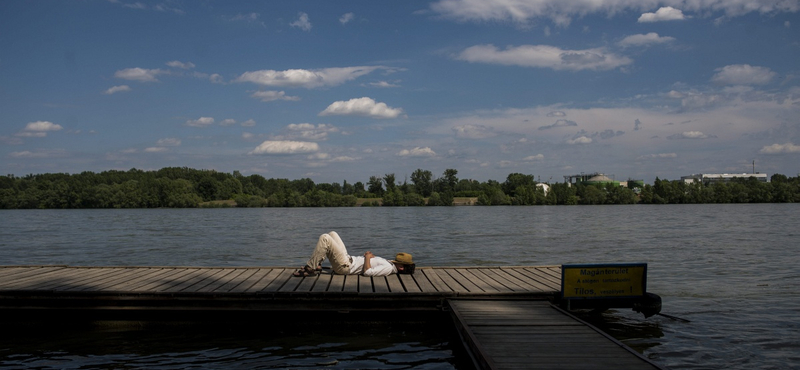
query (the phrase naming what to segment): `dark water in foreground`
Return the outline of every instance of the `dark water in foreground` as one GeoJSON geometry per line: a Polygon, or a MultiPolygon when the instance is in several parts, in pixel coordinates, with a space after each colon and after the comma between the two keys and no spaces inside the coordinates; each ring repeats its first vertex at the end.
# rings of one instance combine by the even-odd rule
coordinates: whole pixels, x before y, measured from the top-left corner
{"type": "MultiPolygon", "coordinates": [[[[689,323],[658,316],[647,319],[628,310],[611,310],[591,321],[663,366],[679,369],[800,369],[800,249],[800,204],[768,204],[760,205],[713,205],[625,206],[272,209],[124,210],[60,210],[0,211],[0,265],[60,264],[83,265],[301,266],[321,232],[337,230],[353,253],[369,250],[387,257],[398,251],[412,252],[418,265],[455,266],[486,265],[536,265],[608,262],[648,262],[648,290],[663,297],[663,312],[686,319],[689,323]]],[[[379,326],[354,331],[348,326],[277,331],[246,327],[183,326],[176,328],[101,325],[92,327],[40,328],[13,339],[0,335],[0,365],[24,368],[321,368],[458,368],[460,355],[448,332],[421,327],[397,329],[379,326]]]]}

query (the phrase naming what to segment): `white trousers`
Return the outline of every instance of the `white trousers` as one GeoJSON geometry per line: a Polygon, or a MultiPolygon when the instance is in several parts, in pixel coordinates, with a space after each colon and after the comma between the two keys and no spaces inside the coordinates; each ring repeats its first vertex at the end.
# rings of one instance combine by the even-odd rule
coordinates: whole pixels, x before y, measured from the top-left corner
{"type": "Polygon", "coordinates": [[[313,268],[320,265],[324,260],[327,257],[331,264],[333,271],[338,274],[350,274],[351,259],[347,252],[345,245],[339,236],[335,231],[321,235],[311,256],[306,265],[313,268]]]}

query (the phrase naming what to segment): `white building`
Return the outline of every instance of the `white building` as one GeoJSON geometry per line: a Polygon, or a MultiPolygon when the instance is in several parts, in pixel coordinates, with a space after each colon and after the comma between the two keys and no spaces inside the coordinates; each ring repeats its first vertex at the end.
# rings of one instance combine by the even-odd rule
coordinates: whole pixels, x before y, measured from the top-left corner
{"type": "Polygon", "coordinates": [[[694,174],[687,176],[682,176],[681,179],[686,183],[701,182],[704,184],[711,184],[719,182],[727,183],[728,182],[735,178],[745,178],[755,177],[760,182],[768,182],[767,174],[755,173],[743,173],[741,174],[694,174]]]}

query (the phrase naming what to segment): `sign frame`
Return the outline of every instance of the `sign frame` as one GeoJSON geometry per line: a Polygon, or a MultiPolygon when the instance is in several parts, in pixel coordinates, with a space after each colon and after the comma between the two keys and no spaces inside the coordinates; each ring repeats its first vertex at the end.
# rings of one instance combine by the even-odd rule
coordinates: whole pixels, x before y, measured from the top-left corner
{"type": "MultiPolygon", "coordinates": [[[[571,300],[611,300],[622,299],[641,298],[647,293],[647,263],[597,263],[595,264],[563,264],[561,267],[562,272],[561,281],[561,291],[562,299],[571,300]],[[575,289],[575,285],[567,282],[567,275],[572,275],[574,270],[589,270],[602,271],[602,275],[607,271],[621,274],[623,269],[631,269],[629,268],[642,269],[641,286],[638,286],[637,282],[633,281],[630,287],[632,293],[634,288],[642,294],[617,294],[605,295],[592,293],[592,296],[582,295],[574,292],[567,295],[566,289],[575,289]]],[[[591,275],[590,279],[594,280],[595,275],[591,275]]]]}

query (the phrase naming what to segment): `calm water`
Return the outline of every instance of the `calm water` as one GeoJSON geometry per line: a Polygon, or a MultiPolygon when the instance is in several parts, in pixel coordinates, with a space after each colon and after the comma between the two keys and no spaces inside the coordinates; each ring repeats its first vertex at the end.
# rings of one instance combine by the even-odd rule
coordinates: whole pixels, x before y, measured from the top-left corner
{"type": "MultiPolygon", "coordinates": [[[[127,210],[34,210],[0,211],[0,265],[63,264],[73,265],[302,266],[321,232],[337,230],[353,253],[371,250],[377,255],[391,256],[398,250],[412,253],[418,265],[453,266],[488,265],[536,265],[608,262],[648,262],[648,290],[663,297],[663,313],[687,319],[688,323],[659,316],[647,318],[627,310],[611,310],[591,321],[660,364],[675,369],[800,369],[800,250],[800,204],[767,204],[763,205],[727,205],[391,208],[127,210]]],[[[324,329],[301,332],[220,331],[208,329],[119,328],[111,326],[29,334],[19,340],[0,339],[0,365],[60,368],[161,367],[305,367],[458,368],[457,354],[451,337],[419,328],[387,328],[353,332],[338,327],[336,337],[324,329]],[[424,361],[412,363],[405,360],[416,355],[424,361]]]]}

